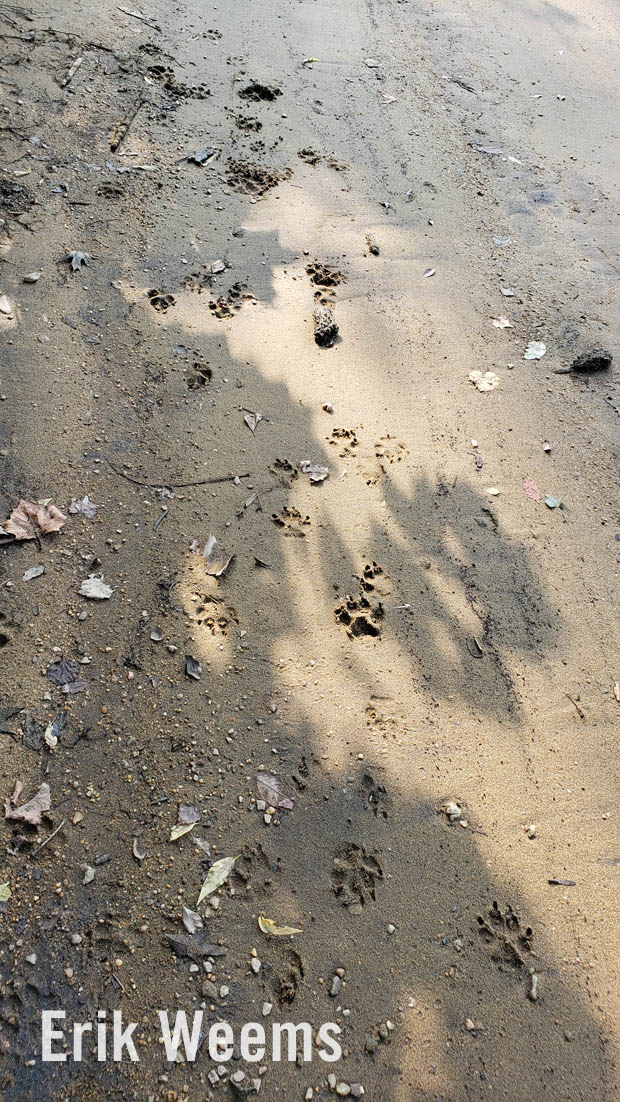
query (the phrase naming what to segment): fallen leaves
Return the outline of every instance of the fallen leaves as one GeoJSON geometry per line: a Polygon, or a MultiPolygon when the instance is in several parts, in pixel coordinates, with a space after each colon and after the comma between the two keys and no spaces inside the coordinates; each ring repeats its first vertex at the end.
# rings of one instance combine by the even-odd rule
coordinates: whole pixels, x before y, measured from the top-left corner
{"type": "Polygon", "coordinates": [[[47,668],[46,674],[47,678],[55,685],[60,686],[71,684],[77,680],[80,671],[79,664],[75,660],[62,657],[47,668]]]}
{"type": "Polygon", "coordinates": [[[109,599],[112,595],[113,591],[111,587],[103,581],[103,575],[99,574],[92,574],[82,582],[79,592],[79,594],[89,599],[94,599],[98,600],[109,599]]]}
{"type": "Polygon", "coordinates": [[[189,823],[178,823],[172,827],[170,835],[170,841],[172,842],[177,840],[193,830],[196,824],[196,821],[189,823]]]}
{"type": "Polygon", "coordinates": [[[523,358],[526,360],[539,360],[546,354],[546,345],[542,342],[534,341],[530,341],[525,349],[523,358]]]}
{"type": "Polygon", "coordinates": [[[302,929],[288,926],[281,926],[276,924],[274,920],[267,918],[261,913],[258,917],[258,925],[262,932],[269,936],[287,936],[302,933],[302,929]]]}
{"type": "Polygon", "coordinates": [[[37,539],[43,534],[48,534],[60,531],[66,522],[67,518],[55,505],[48,503],[44,504],[21,499],[8,518],[0,528],[7,535],[12,535],[17,540],[26,540],[37,539]]]}
{"type": "Polygon", "coordinates": [[[209,539],[206,544],[203,553],[205,564],[206,573],[211,576],[220,577],[224,574],[233,558],[235,553],[228,555],[218,543],[214,536],[210,535],[209,539]]]}
{"type": "Polygon", "coordinates": [[[203,883],[197,902],[197,907],[206,898],[210,895],[227,880],[235,864],[237,856],[223,858],[215,862],[211,867],[203,883]]]}
{"type": "Polygon", "coordinates": [[[77,250],[73,250],[68,252],[60,258],[59,263],[67,262],[71,264],[72,271],[80,271],[82,267],[90,265],[91,261],[91,256],[86,252],[77,250]]]}
{"type": "Polygon", "coordinates": [[[23,782],[17,781],[11,796],[4,801],[5,813],[5,819],[20,820],[36,826],[41,824],[42,815],[50,809],[51,803],[50,787],[46,782],[42,784],[35,795],[31,800],[17,807],[17,803],[23,790],[23,782]]]}
{"type": "Polygon", "coordinates": [[[499,384],[499,377],[492,371],[482,372],[479,370],[473,370],[468,377],[470,382],[481,392],[489,392],[496,388],[499,384]]]}
{"type": "Polygon", "coordinates": [[[98,507],[97,505],[90,501],[88,495],[86,495],[80,499],[73,499],[68,508],[69,513],[74,514],[81,514],[88,519],[92,519],[95,517],[98,507]]]}
{"type": "Polygon", "coordinates": [[[542,499],[540,491],[535,482],[529,477],[525,477],[523,484],[524,493],[531,499],[539,503],[540,503],[542,499]]]}
{"type": "Polygon", "coordinates": [[[202,675],[202,667],[199,660],[190,655],[185,655],[185,672],[187,677],[194,680],[199,681],[202,675]]]}
{"type": "Polygon", "coordinates": [[[198,930],[203,928],[203,921],[200,915],[183,904],[182,907],[182,920],[186,930],[191,935],[195,934],[198,930]]]}
{"type": "Polygon", "coordinates": [[[261,412],[247,411],[244,417],[244,421],[252,433],[254,433],[258,424],[263,420],[263,416],[261,412]]]}
{"type": "Polygon", "coordinates": [[[11,897],[12,893],[8,882],[0,883],[0,902],[7,902],[11,897]]]}
{"type": "Polygon", "coordinates": [[[298,465],[301,472],[308,475],[311,483],[319,483],[325,480],[329,475],[329,468],[313,463],[310,460],[304,459],[299,461],[298,465]]]}
{"type": "Polygon", "coordinates": [[[294,805],[292,799],[285,794],[282,780],[274,774],[263,772],[257,772],[256,777],[257,787],[260,797],[273,807],[288,810],[292,810],[294,805]]]}

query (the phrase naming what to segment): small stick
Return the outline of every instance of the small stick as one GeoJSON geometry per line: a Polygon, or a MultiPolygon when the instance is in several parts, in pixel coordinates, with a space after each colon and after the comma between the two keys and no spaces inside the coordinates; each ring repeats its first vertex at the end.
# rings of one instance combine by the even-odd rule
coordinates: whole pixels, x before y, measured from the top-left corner
{"type": "Polygon", "coordinates": [[[217,484],[235,480],[237,478],[241,479],[251,477],[249,472],[242,474],[221,476],[193,481],[172,483],[164,480],[158,481],[149,481],[141,480],[127,474],[116,467],[112,463],[107,457],[104,457],[111,469],[119,476],[139,486],[152,487],[164,486],[172,489],[179,488],[187,488],[196,486],[217,484]]]}
{"type": "Polygon", "coordinates": [[[129,130],[138,112],[145,102],[143,98],[139,97],[132,106],[118,125],[115,132],[116,136],[110,145],[111,152],[116,152],[126,137],[129,130]]]}
{"type": "Polygon", "coordinates": [[[169,512],[169,507],[166,506],[161,515],[153,525],[153,530],[157,531],[160,526],[166,518],[169,512]]]}
{"type": "Polygon", "coordinates": [[[132,11],[122,6],[118,6],[118,10],[125,14],[142,22],[152,29],[162,32],[159,25],[151,21],[138,12],[132,11]]]}
{"type": "Polygon", "coordinates": [[[47,839],[46,839],[33,851],[32,856],[34,857],[38,855],[41,851],[59,832],[66,824],[68,820],[63,819],[59,825],[47,839]]]}
{"type": "Polygon", "coordinates": [[[73,63],[70,68],[66,76],[62,82],[61,87],[66,87],[70,82],[75,74],[82,64],[84,59],[83,56],[79,56],[73,63]]]}

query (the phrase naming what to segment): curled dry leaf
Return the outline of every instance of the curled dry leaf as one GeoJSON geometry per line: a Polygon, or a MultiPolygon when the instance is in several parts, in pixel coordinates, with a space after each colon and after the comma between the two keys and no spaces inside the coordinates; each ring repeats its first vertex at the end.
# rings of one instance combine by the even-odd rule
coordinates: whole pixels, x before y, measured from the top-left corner
{"type": "Polygon", "coordinates": [[[171,830],[170,837],[171,842],[175,841],[192,831],[196,823],[192,822],[190,823],[179,823],[173,826],[171,830]]]}
{"type": "Polygon", "coordinates": [[[300,928],[295,928],[288,926],[281,926],[275,923],[274,920],[267,918],[261,913],[258,917],[258,925],[262,932],[269,936],[285,936],[297,934],[303,932],[300,928]]]}
{"type": "Polygon", "coordinates": [[[14,536],[16,540],[28,540],[37,538],[41,535],[59,531],[68,519],[57,507],[52,504],[43,505],[37,502],[33,502],[22,499],[2,527],[5,534],[14,536]]]}
{"type": "Polygon", "coordinates": [[[259,412],[248,411],[244,417],[244,421],[250,430],[254,433],[258,424],[263,420],[263,415],[259,412]]]}
{"type": "Polygon", "coordinates": [[[206,898],[210,895],[227,880],[238,857],[221,858],[212,865],[203,883],[197,902],[197,907],[206,898]]]}
{"type": "Polygon", "coordinates": [[[202,667],[199,661],[190,655],[185,655],[185,672],[187,677],[199,681],[202,675],[202,667]]]}
{"type": "Polygon", "coordinates": [[[92,574],[82,582],[79,592],[81,595],[91,599],[109,599],[112,595],[113,589],[103,581],[103,575],[99,574],[92,574]]]}
{"type": "Polygon", "coordinates": [[[182,920],[186,930],[191,935],[196,934],[196,931],[203,928],[203,921],[200,915],[186,906],[187,905],[182,905],[182,920]]]}
{"type": "Polygon", "coordinates": [[[298,467],[303,473],[308,475],[311,483],[319,483],[325,480],[329,474],[328,468],[317,464],[314,464],[310,461],[305,459],[299,461],[298,467]]]}
{"type": "Polygon", "coordinates": [[[285,795],[283,783],[279,777],[273,774],[265,772],[257,772],[256,777],[257,787],[260,797],[274,807],[289,810],[293,810],[293,801],[289,797],[285,795]]]}
{"type": "Polygon", "coordinates": [[[230,564],[234,555],[227,555],[217,542],[216,538],[211,534],[203,552],[203,556],[205,560],[205,564],[206,573],[211,576],[218,577],[222,576],[230,564]]]}
{"type": "Polygon", "coordinates": [[[132,850],[134,858],[141,863],[145,858],[147,854],[146,849],[141,847],[138,837],[134,837],[132,850]]]}
{"type": "Polygon", "coordinates": [[[50,789],[48,783],[43,783],[33,798],[19,807],[15,806],[24,786],[18,787],[19,781],[11,797],[4,801],[6,819],[20,820],[35,825],[39,825],[43,814],[49,810],[51,805],[50,789]]]}
{"type": "Polygon", "coordinates": [[[157,642],[162,641],[164,637],[164,633],[162,629],[157,625],[153,625],[150,630],[149,636],[151,640],[157,642]]]}

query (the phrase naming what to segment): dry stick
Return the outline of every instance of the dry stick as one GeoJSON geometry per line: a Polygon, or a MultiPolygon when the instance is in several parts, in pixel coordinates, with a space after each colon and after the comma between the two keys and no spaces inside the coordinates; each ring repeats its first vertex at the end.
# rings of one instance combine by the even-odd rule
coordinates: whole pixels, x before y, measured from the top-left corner
{"type": "Polygon", "coordinates": [[[165,480],[155,481],[141,480],[127,474],[113,465],[109,458],[104,457],[111,469],[119,476],[139,486],[150,487],[166,486],[172,489],[179,488],[187,488],[196,486],[217,484],[244,478],[251,477],[249,472],[242,474],[221,476],[198,480],[185,482],[170,482],[165,480]]]}
{"type": "Polygon", "coordinates": [[[75,74],[82,64],[84,59],[83,56],[79,56],[73,63],[70,68],[66,76],[62,82],[61,87],[66,87],[70,82],[75,74]]]}
{"type": "Polygon", "coordinates": [[[63,819],[59,825],[48,838],[43,841],[40,846],[39,846],[33,851],[32,856],[35,857],[59,832],[66,824],[68,820],[63,819]]]}
{"type": "Polygon", "coordinates": [[[142,22],[152,29],[162,32],[160,26],[137,12],[133,11],[119,5],[116,9],[127,15],[142,22]]]}
{"type": "Polygon", "coordinates": [[[145,102],[143,98],[139,97],[132,106],[116,128],[116,132],[117,136],[110,146],[111,152],[116,152],[126,137],[129,130],[138,112],[145,102]]]}

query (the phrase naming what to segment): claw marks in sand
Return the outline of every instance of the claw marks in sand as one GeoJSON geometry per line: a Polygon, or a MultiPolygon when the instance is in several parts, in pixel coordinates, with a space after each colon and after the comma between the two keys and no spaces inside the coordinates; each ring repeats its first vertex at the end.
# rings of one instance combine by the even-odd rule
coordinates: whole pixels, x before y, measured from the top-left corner
{"type": "Polygon", "coordinates": [[[240,310],[244,303],[249,301],[255,302],[254,297],[250,294],[246,285],[237,281],[229,290],[227,294],[219,297],[218,299],[209,301],[209,308],[216,318],[222,319],[234,317],[236,312],[240,310]]]}
{"type": "Polygon", "coordinates": [[[304,516],[295,508],[290,508],[285,506],[280,513],[272,513],[272,522],[282,529],[285,536],[291,536],[299,538],[305,538],[306,534],[305,528],[310,527],[311,523],[309,515],[304,516]]]}
{"type": "Polygon", "coordinates": [[[336,607],[334,614],[337,622],[344,626],[350,638],[365,636],[380,637],[384,612],[384,608],[380,601],[372,602],[366,594],[374,592],[376,585],[376,579],[383,575],[383,570],[375,561],[365,566],[360,581],[361,596],[355,598],[348,594],[342,603],[336,607]]]}
{"type": "Polygon", "coordinates": [[[375,816],[380,817],[387,820],[392,806],[392,801],[387,792],[386,788],[381,784],[369,773],[365,773],[362,777],[360,790],[364,806],[371,810],[375,816]]]}
{"type": "Polygon", "coordinates": [[[280,1005],[290,1005],[294,1000],[304,975],[304,968],[301,956],[297,951],[288,947],[284,952],[284,961],[277,971],[274,970],[273,983],[274,992],[280,1005]]]}
{"type": "Polygon", "coordinates": [[[489,948],[491,959],[499,965],[500,969],[506,965],[519,970],[527,968],[527,955],[532,952],[533,931],[529,926],[522,930],[518,916],[508,903],[503,911],[495,900],[484,915],[477,915],[478,933],[489,948]]]}
{"type": "Polygon", "coordinates": [[[377,859],[368,852],[362,844],[352,843],[334,857],[331,876],[332,890],[341,904],[359,914],[368,899],[375,900],[376,882],[383,879],[383,870],[377,859]]]}
{"type": "Polygon", "coordinates": [[[231,158],[228,162],[226,179],[228,184],[236,190],[245,194],[261,196],[288,178],[293,174],[289,168],[275,169],[268,169],[254,162],[231,158]]]}
{"type": "Polygon", "coordinates": [[[280,875],[279,858],[272,862],[258,841],[254,846],[246,845],[237,860],[233,872],[232,877],[238,889],[245,889],[246,894],[252,893],[262,898],[270,896],[273,890],[274,882],[280,875]]]}

